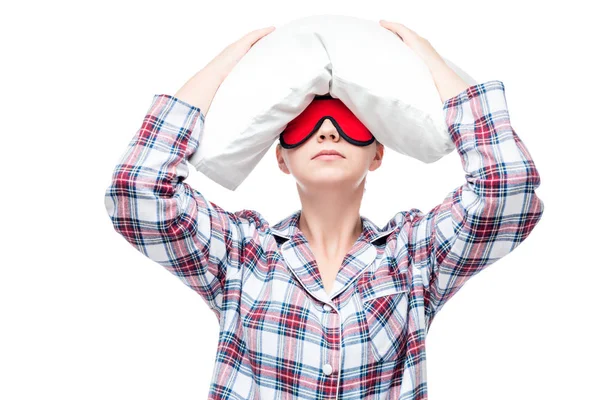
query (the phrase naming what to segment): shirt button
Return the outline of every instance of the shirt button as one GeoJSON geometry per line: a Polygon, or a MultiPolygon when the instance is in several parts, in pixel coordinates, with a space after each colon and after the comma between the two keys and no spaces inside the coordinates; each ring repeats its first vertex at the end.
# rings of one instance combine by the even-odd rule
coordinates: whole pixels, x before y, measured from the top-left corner
{"type": "Polygon", "coordinates": [[[332,309],[332,307],[327,304],[324,304],[323,306],[323,310],[326,311],[331,311],[332,309]]]}
{"type": "Polygon", "coordinates": [[[322,368],[324,374],[330,376],[333,370],[333,369],[331,365],[329,364],[324,364],[322,368]]]}

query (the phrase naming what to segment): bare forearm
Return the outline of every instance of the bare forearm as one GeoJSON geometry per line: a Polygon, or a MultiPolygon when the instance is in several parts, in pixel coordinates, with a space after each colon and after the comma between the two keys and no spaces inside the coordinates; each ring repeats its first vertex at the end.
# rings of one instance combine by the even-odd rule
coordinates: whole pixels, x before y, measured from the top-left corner
{"type": "Polygon", "coordinates": [[[200,108],[203,114],[206,116],[216,92],[223,80],[220,74],[215,70],[211,69],[210,65],[208,65],[193,76],[178,90],[174,96],[190,104],[200,108]]]}
{"type": "Polygon", "coordinates": [[[443,60],[439,60],[432,63],[429,67],[443,104],[447,100],[455,96],[471,86],[468,84],[446,64],[443,60]]]}

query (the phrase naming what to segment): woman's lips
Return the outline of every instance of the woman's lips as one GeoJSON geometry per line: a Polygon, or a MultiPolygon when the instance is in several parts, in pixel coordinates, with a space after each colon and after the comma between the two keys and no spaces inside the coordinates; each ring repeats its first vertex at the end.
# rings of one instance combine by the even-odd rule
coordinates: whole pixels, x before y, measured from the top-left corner
{"type": "Polygon", "coordinates": [[[333,160],[345,158],[341,156],[336,154],[324,154],[316,157],[313,159],[329,160],[333,160]]]}

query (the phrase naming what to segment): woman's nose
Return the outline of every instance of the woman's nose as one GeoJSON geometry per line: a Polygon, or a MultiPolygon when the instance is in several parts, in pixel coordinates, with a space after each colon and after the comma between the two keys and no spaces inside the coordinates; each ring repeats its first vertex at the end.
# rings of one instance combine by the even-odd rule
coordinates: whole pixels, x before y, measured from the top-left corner
{"type": "Polygon", "coordinates": [[[319,129],[317,133],[320,139],[331,138],[335,140],[339,140],[339,133],[335,125],[329,119],[325,119],[319,129]]]}

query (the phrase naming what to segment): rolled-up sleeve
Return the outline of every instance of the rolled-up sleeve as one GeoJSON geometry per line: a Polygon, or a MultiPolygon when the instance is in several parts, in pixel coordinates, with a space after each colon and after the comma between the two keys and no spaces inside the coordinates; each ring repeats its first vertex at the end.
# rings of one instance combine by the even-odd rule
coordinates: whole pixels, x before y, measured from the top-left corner
{"type": "Polygon", "coordinates": [[[144,255],[164,267],[201,296],[219,319],[227,274],[240,267],[244,260],[244,235],[256,221],[257,215],[251,210],[229,212],[209,201],[197,190],[191,187],[184,181],[189,173],[187,161],[198,147],[203,130],[204,116],[200,109],[170,95],[156,94],[140,128],[133,137],[114,170],[111,182],[105,192],[105,206],[115,230],[144,255]]]}
{"type": "Polygon", "coordinates": [[[497,79],[471,86],[443,103],[448,130],[459,154],[465,171],[466,182],[449,193],[441,203],[425,214],[413,208],[408,238],[414,261],[420,266],[423,278],[426,316],[429,324],[443,306],[465,283],[471,277],[509,253],[527,238],[541,218],[545,206],[535,192],[540,184],[540,177],[529,152],[511,125],[508,112],[503,83],[497,79]]]}

